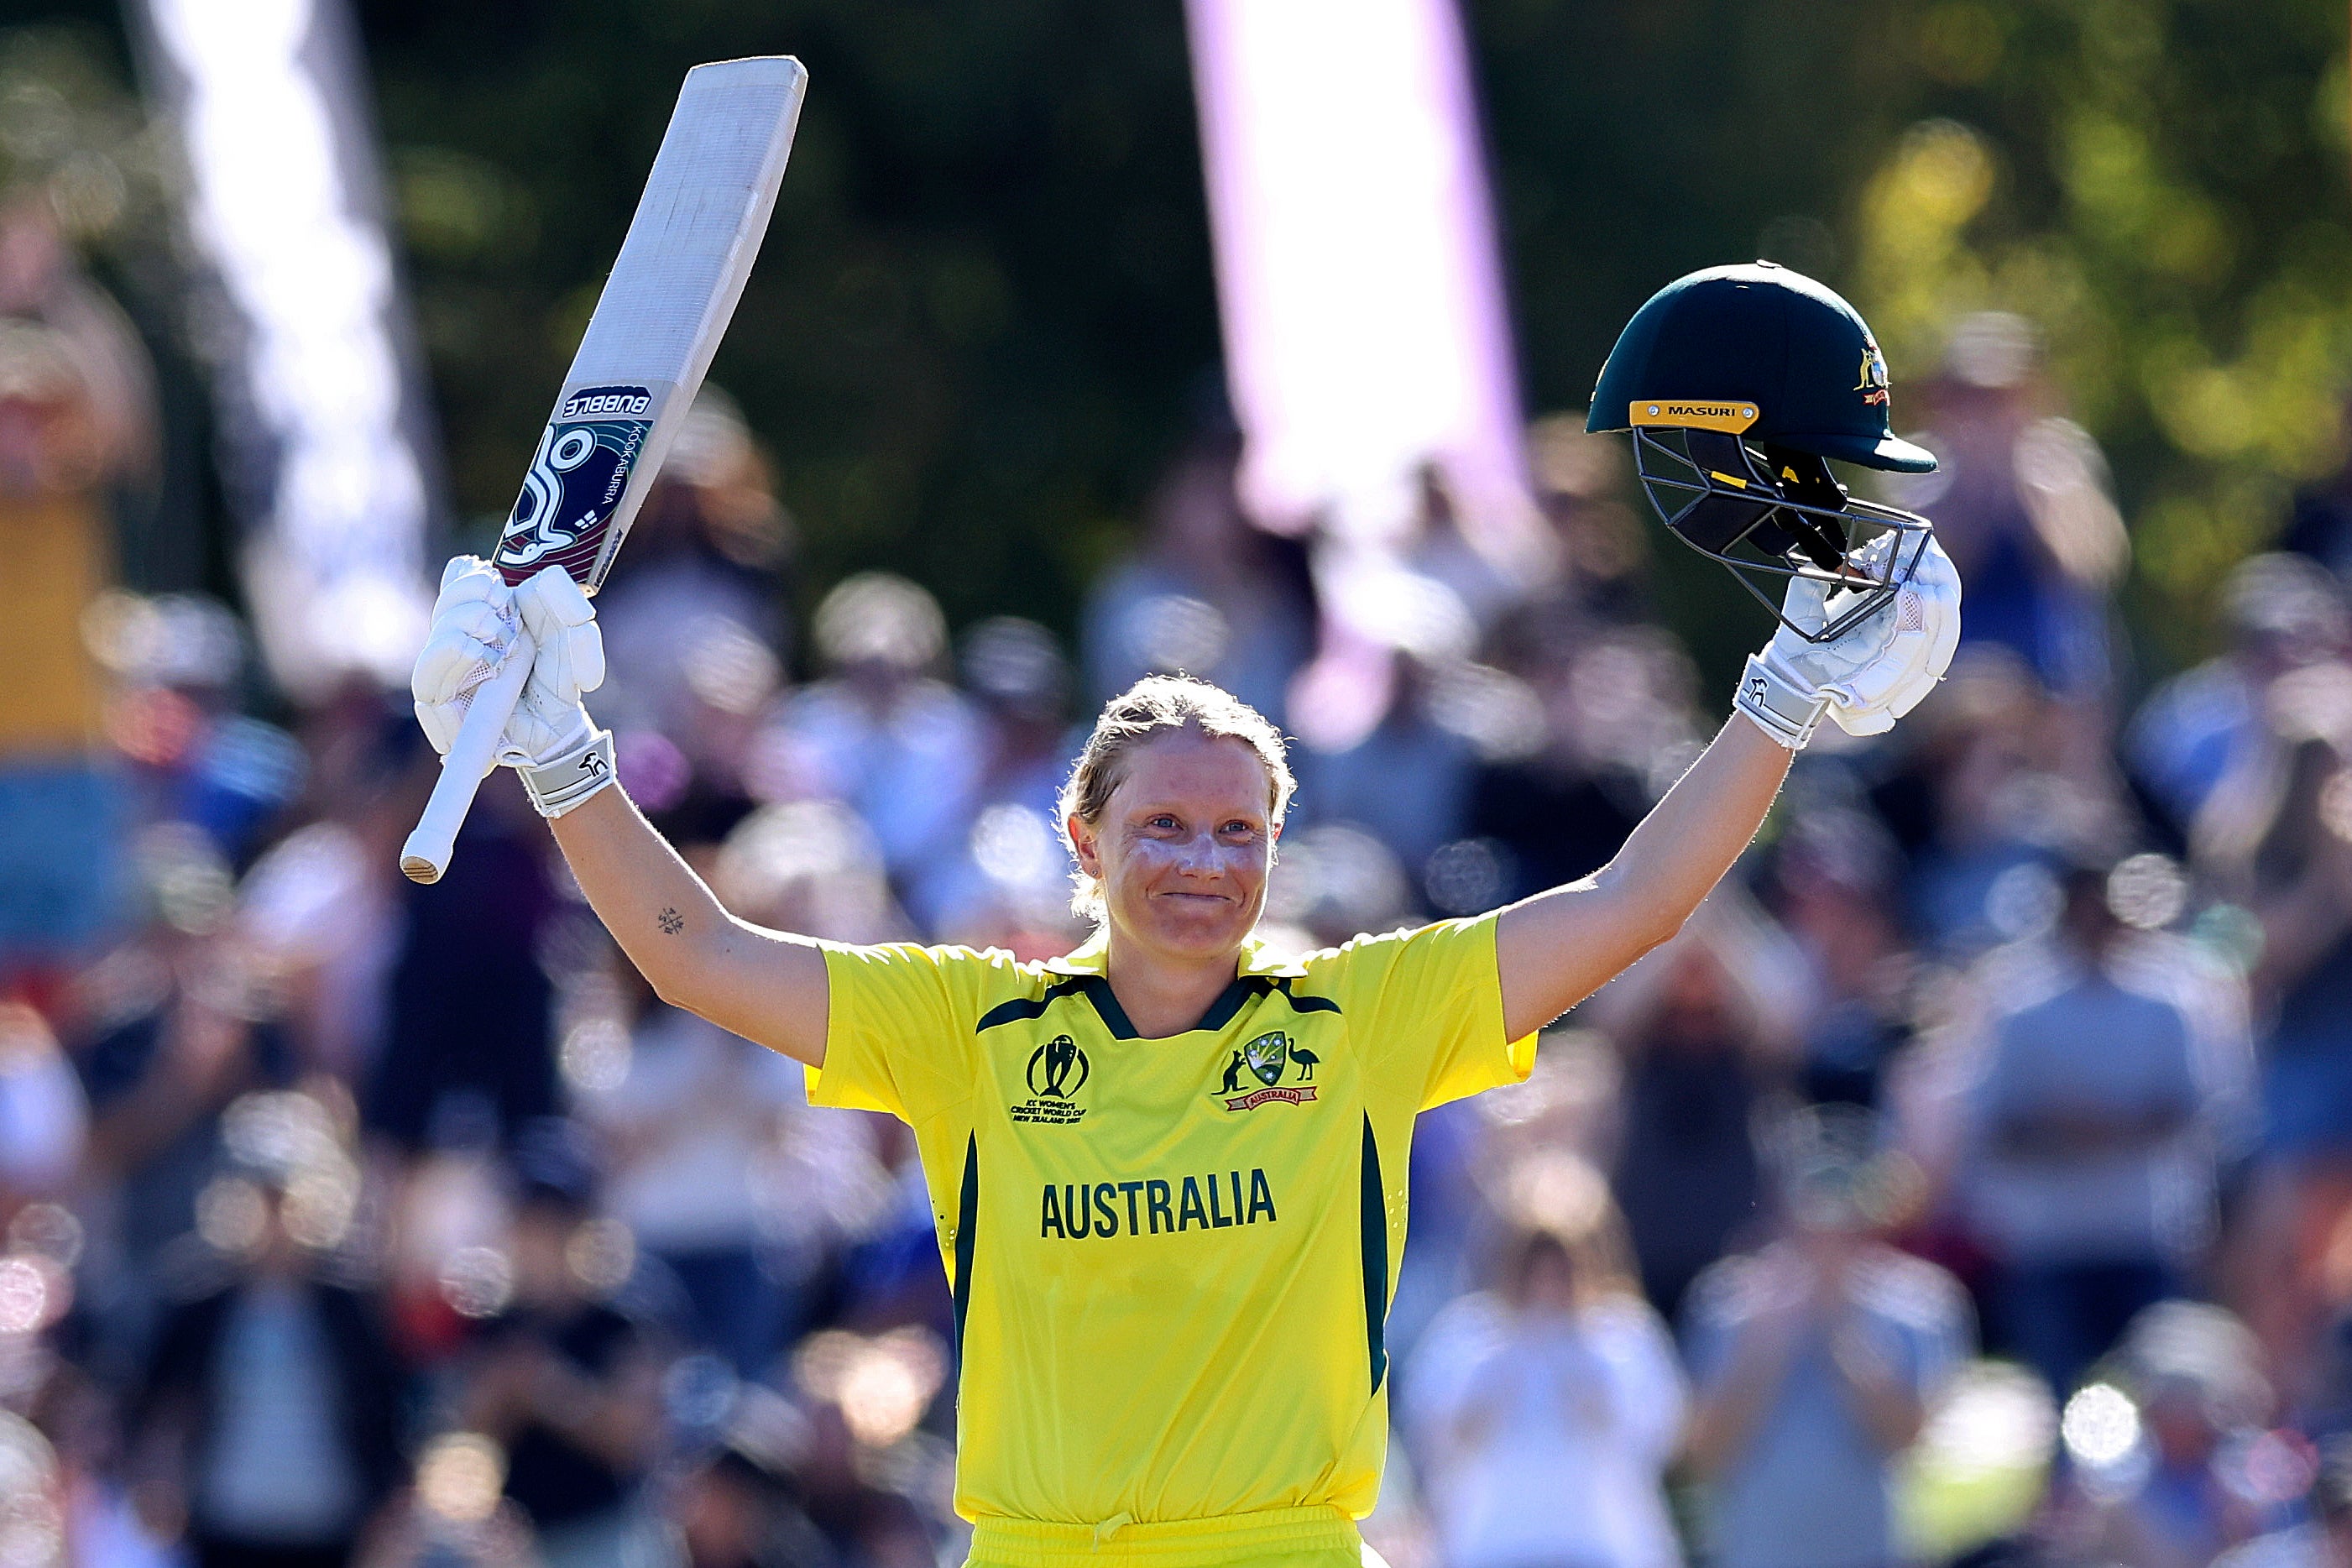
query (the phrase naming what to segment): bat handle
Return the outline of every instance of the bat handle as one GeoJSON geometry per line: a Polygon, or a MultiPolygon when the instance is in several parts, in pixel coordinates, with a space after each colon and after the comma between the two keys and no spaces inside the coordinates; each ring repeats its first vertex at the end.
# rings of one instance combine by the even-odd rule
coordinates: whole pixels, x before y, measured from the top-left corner
{"type": "Polygon", "coordinates": [[[479,784],[491,765],[496,748],[530,672],[537,651],[528,633],[518,628],[512,649],[498,674],[478,689],[457,733],[444,758],[432,795],[402,850],[401,869],[411,880],[423,884],[436,883],[446,871],[452,857],[455,838],[466,817],[479,784]]]}

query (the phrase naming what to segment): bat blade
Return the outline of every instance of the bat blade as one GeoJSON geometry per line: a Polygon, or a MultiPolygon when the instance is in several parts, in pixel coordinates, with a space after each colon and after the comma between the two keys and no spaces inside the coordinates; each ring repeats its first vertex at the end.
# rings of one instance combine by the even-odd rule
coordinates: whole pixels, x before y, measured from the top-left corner
{"type": "MultiPolygon", "coordinates": [[[[593,595],[601,586],[732,316],[772,212],[805,90],[806,72],[790,57],[763,57],[701,65],[688,72],[633,219],[534,455],[491,562],[511,586],[558,564],[593,595]]],[[[403,871],[415,881],[433,883],[446,871],[455,839],[524,681],[502,676],[478,693],[402,858],[403,871]]]]}
{"type": "Polygon", "coordinates": [[[806,72],[789,57],[768,57],[701,65],[689,72],[625,238],[566,378],[493,560],[511,584],[551,564],[562,565],[592,595],[602,584],[733,313],[772,210],[805,88],[806,72]]]}

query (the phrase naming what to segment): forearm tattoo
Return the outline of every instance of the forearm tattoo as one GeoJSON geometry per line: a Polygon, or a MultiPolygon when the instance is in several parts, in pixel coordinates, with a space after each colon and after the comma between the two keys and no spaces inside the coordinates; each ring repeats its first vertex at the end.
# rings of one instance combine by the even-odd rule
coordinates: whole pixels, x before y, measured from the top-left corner
{"type": "Polygon", "coordinates": [[[666,907],[656,917],[657,924],[664,933],[673,935],[678,934],[684,928],[685,920],[675,908],[666,907]]]}

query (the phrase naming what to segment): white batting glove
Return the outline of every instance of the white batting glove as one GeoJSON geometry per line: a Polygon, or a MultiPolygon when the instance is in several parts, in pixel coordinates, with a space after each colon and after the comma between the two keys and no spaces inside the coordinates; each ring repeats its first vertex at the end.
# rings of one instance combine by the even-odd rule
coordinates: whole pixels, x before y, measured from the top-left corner
{"type": "Polygon", "coordinates": [[[574,581],[561,567],[549,567],[513,589],[481,558],[462,554],[447,563],[427,638],[412,673],[412,691],[420,725],[437,751],[446,754],[477,693],[517,651],[519,628],[528,630],[536,650],[531,673],[500,738],[494,763],[529,771],[549,765],[580,751],[598,735],[582,703],[582,694],[601,686],[605,671],[603,646],[592,606],[574,581]]]}
{"type": "MultiPolygon", "coordinates": [[[[1811,642],[1783,625],[1765,649],[1750,658],[1734,702],[1781,745],[1801,750],[1825,710],[1850,735],[1883,734],[1930,692],[1950,664],[1959,634],[1961,587],[1956,569],[1932,533],[1915,544],[1912,537],[1889,532],[1855,552],[1855,563],[1877,574],[1893,551],[1919,550],[1910,575],[1885,605],[1831,642],[1811,642]]],[[[1783,609],[1786,618],[1809,630],[1828,625],[1844,607],[1836,602],[1847,590],[1808,578],[1796,578],[1787,591],[1783,609]]]]}

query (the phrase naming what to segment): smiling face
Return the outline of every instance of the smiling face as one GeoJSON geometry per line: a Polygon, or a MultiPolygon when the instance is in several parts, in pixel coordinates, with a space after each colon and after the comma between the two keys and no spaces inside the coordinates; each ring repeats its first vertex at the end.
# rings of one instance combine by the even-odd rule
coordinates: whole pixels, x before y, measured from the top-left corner
{"type": "Polygon", "coordinates": [[[1094,825],[1074,816],[1067,822],[1081,869],[1100,881],[1114,943],[1135,945],[1184,963],[1235,956],[1261,914],[1276,830],[1270,822],[1271,788],[1265,766],[1245,742],[1210,737],[1190,728],[1167,731],[1135,747],[1124,760],[1124,773],[1094,825]]]}

